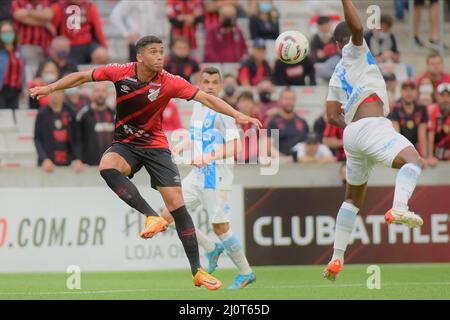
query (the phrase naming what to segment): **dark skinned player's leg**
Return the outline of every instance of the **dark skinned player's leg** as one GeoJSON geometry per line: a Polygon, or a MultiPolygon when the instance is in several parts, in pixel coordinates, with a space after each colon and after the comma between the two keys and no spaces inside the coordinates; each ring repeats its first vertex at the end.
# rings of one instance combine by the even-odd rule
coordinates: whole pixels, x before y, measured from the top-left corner
{"type": "Polygon", "coordinates": [[[192,273],[194,275],[196,274],[198,269],[201,268],[197,238],[196,237],[195,227],[191,217],[185,206],[182,193],[182,189],[178,185],[173,187],[158,187],[158,190],[163,198],[166,207],[174,219],[177,233],[182,243],[190,264],[192,273]]]}
{"type": "Polygon", "coordinates": [[[392,167],[396,169],[400,169],[397,175],[394,195],[393,210],[404,212],[408,212],[408,202],[412,195],[416,186],[419,177],[424,166],[423,161],[415,148],[411,146],[402,150],[395,158],[393,162],[392,167]]]}
{"type": "Polygon", "coordinates": [[[147,216],[158,216],[155,210],[151,208],[149,204],[143,199],[136,187],[128,178],[128,177],[132,172],[131,166],[122,156],[115,152],[109,152],[104,154],[100,162],[99,169],[101,175],[111,189],[125,202],[130,206],[143,214],[147,216]]]}

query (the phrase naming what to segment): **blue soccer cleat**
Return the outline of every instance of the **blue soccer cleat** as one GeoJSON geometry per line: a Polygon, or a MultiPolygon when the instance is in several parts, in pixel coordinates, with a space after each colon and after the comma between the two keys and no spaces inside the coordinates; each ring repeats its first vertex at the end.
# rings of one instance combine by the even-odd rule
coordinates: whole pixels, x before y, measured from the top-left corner
{"type": "Polygon", "coordinates": [[[241,289],[256,281],[256,276],[254,272],[251,273],[246,275],[242,275],[238,274],[238,275],[235,279],[233,284],[228,288],[231,289],[241,289]]]}
{"type": "Polygon", "coordinates": [[[212,274],[215,270],[217,268],[217,264],[219,257],[223,252],[224,250],[224,246],[220,243],[215,243],[215,247],[214,247],[213,251],[209,252],[206,256],[208,260],[209,265],[208,268],[208,274],[212,274]]]}

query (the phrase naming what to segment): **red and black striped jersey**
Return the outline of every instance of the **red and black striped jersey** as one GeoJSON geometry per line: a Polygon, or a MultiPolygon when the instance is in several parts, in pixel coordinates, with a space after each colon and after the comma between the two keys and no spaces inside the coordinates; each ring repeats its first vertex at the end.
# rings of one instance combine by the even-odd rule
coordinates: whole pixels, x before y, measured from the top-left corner
{"type": "Polygon", "coordinates": [[[24,62],[20,54],[18,48],[8,52],[9,60],[3,82],[4,85],[11,87],[17,90],[21,90],[23,83],[24,79],[23,78],[23,74],[24,62]]]}
{"type": "Polygon", "coordinates": [[[133,62],[125,64],[111,64],[94,69],[92,73],[92,79],[95,81],[113,81],[116,91],[116,115],[114,141],[117,142],[129,143],[137,147],[146,148],[168,148],[168,141],[163,131],[162,124],[163,112],[169,102],[173,98],[177,98],[189,100],[193,99],[197,93],[199,89],[191,84],[181,77],[173,75],[164,70],[159,71],[154,78],[149,82],[143,82],[138,79],[137,74],[137,62],[133,62]]]}
{"type": "MultiPolygon", "coordinates": [[[[46,53],[53,38],[50,32],[46,27],[42,26],[36,26],[28,25],[16,20],[16,26],[18,33],[19,43],[22,45],[30,45],[41,46],[46,53]]],[[[49,0],[32,1],[28,0],[13,0],[11,7],[11,14],[13,15],[17,10],[22,9],[37,10],[47,8],[51,6],[51,1],[49,0]]]]}
{"type": "MultiPolygon", "coordinates": [[[[332,125],[328,123],[327,122],[326,127],[323,136],[325,138],[336,138],[342,140],[343,140],[343,129],[332,125]]],[[[346,155],[343,147],[335,149],[333,151],[335,154],[337,161],[345,161],[346,159],[346,155]]]]}

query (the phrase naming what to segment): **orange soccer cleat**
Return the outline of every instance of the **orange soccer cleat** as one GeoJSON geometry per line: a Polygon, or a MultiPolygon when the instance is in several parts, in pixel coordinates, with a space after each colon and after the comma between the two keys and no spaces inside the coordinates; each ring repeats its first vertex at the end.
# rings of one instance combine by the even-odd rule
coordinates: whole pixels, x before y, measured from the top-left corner
{"type": "Polygon", "coordinates": [[[149,239],[156,235],[157,234],[166,230],[168,226],[168,225],[167,221],[163,218],[158,216],[147,216],[144,230],[140,233],[141,238],[145,239],[149,239]]]}
{"type": "Polygon", "coordinates": [[[324,271],[323,274],[324,278],[334,282],[336,279],[340,271],[342,270],[343,266],[342,261],[339,259],[335,259],[329,263],[327,267],[324,271]]]}
{"type": "Polygon", "coordinates": [[[193,277],[193,282],[195,286],[199,287],[203,285],[204,286],[209,290],[216,290],[218,289],[222,286],[222,282],[209,274],[204,270],[200,268],[196,271],[198,272],[193,277]]]}

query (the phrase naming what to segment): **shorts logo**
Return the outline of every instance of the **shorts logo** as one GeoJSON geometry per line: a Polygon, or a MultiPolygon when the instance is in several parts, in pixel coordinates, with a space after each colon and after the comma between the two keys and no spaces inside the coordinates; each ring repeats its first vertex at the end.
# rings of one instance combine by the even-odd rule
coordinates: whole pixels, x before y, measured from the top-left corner
{"type": "Polygon", "coordinates": [[[179,177],[178,175],[174,177],[174,182],[177,183],[181,183],[180,175],[179,177]]]}
{"type": "Polygon", "coordinates": [[[130,87],[129,87],[126,85],[122,85],[120,90],[125,93],[129,93],[130,89],[131,91],[130,87]]]}
{"type": "Polygon", "coordinates": [[[148,99],[153,102],[154,101],[156,100],[159,94],[160,90],[161,89],[149,89],[148,99]]]}

